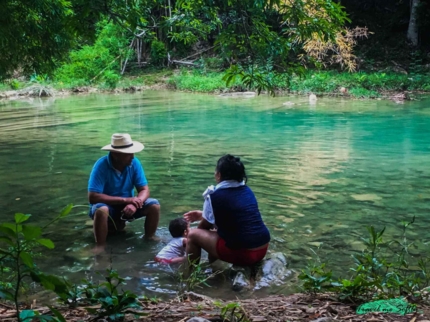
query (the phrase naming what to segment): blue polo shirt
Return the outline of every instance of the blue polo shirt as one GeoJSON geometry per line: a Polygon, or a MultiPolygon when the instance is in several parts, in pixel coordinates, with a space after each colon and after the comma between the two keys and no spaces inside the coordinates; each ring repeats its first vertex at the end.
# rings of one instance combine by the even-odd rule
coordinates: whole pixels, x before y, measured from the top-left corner
{"type": "Polygon", "coordinates": [[[137,158],[133,158],[131,165],[126,167],[121,173],[113,167],[111,163],[110,154],[98,159],[93,168],[90,175],[88,186],[88,191],[105,194],[112,196],[123,197],[134,197],[134,188],[142,187],[148,184],[143,168],[140,162],[137,158]]]}

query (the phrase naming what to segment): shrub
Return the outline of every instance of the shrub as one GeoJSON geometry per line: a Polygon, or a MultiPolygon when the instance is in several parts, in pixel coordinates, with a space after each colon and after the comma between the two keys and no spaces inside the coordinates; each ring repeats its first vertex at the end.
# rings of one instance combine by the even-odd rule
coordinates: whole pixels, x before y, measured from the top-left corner
{"type": "Polygon", "coordinates": [[[151,47],[150,52],[151,62],[155,65],[162,65],[165,60],[167,56],[167,51],[165,46],[164,43],[155,39],[151,43],[151,47]]]}
{"type": "Polygon", "coordinates": [[[21,84],[18,80],[14,79],[10,81],[10,85],[11,89],[16,90],[18,90],[21,86],[21,84]]]}
{"type": "Polygon", "coordinates": [[[72,51],[69,56],[69,61],[58,69],[55,74],[55,80],[68,84],[78,81],[91,82],[96,80],[100,77],[106,81],[104,70],[113,72],[120,70],[120,60],[130,56],[132,53],[128,48],[129,39],[122,34],[122,29],[112,24],[101,23],[100,27],[100,31],[94,45],[90,46],[87,45],[78,50],[72,51]]]}
{"type": "Polygon", "coordinates": [[[121,77],[118,74],[111,70],[106,70],[103,75],[103,77],[106,87],[108,87],[110,89],[114,89],[116,88],[121,77]]]}
{"type": "Polygon", "coordinates": [[[378,92],[371,90],[366,89],[361,87],[350,88],[349,93],[353,96],[359,98],[375,98],[380,96],[378,92]]]}

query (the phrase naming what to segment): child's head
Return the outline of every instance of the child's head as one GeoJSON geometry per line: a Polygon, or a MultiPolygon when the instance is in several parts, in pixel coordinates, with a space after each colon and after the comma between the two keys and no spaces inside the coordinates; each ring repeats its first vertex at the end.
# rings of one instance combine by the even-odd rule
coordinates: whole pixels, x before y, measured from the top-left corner
{"type": "Polygon", "coordinates": [[[187,221],[183,218],[178,218],[171,220],[169,224],[169,230],[172,236],[172,237],[176,238],[181,237],[185,237],[187,234],[189,227],[189,225],[187,221]]]}
{"type": "Polygon", "coordinates": [[[223,156],[218,160],[216,168],[216,176],[219,175],[219,181],[231,180],[235,180],[242,183],[243,180],[247,181],[247,177],[245,172],[245,168],[239,157],[234,156],[229,154],[223,156]]]}

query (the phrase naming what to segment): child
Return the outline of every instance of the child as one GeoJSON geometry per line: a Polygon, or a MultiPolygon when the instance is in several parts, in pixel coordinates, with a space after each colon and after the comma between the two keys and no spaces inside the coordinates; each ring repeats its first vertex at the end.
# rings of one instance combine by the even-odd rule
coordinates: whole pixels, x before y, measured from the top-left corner
{"type": "Polygon", "coordinates": [[[178,218],[171,221],[169,225],[169,230],[173,238],[155,257],[155,261],[165,264],[169,264],[180,263],[184,261],[185,257],[185,252],[187,237],[189,230],[189,224],[184,218],[178,218]]]}

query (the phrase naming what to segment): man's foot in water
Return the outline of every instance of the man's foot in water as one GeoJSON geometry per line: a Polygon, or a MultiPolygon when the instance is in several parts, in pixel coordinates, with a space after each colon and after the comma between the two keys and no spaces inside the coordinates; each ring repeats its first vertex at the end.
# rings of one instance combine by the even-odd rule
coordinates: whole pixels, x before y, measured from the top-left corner
{"type": "Polygon", "coordinates": [[[94,255],[98,255],[104,253],[105,251],[105,246],[97,246],[93,248],[92,251],[94,255]]]}

